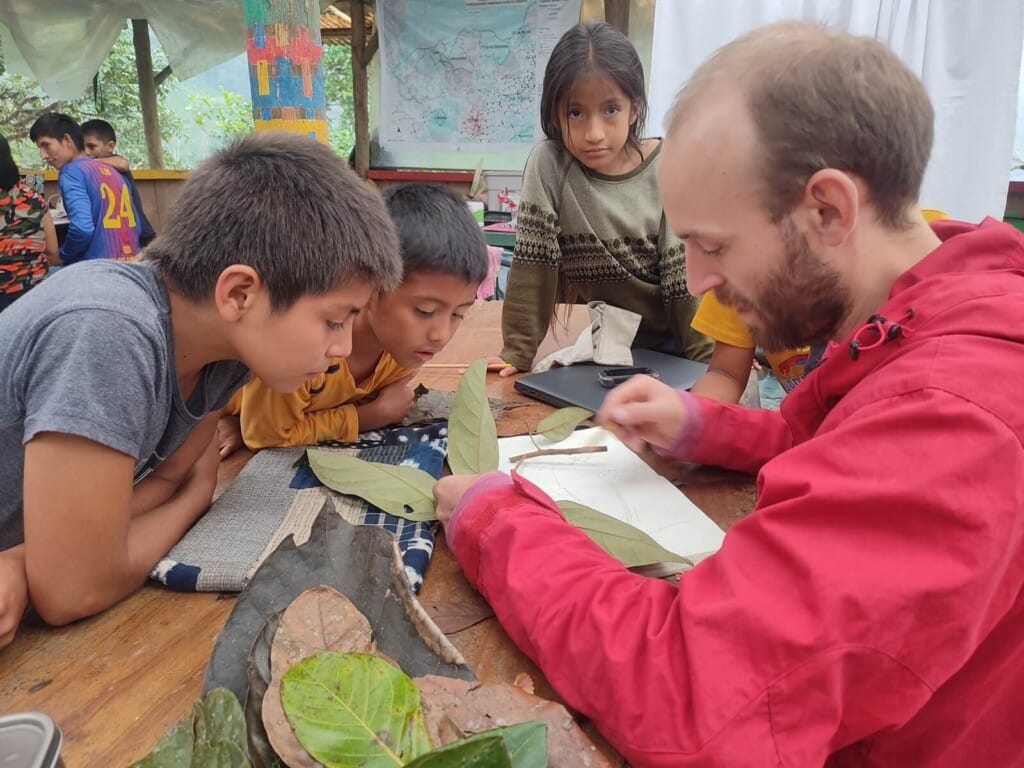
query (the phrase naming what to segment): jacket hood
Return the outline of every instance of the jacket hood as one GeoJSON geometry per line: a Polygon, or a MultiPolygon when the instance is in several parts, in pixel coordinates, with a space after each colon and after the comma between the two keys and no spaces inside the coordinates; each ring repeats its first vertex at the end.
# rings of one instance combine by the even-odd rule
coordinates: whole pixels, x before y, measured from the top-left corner
{"type": "MultiPolygon", "coordinates": [[[[887,302],[849,337],[840,343],[830,343],[823,362],[793,394],[799,393],[807,383],[826,412],[866,375],[912,347],[943,336],[985,337],[1019,343],[1024,342],[1024,234],[1008,224],[989,218],[977,225],[954,221],[937,221],[931,225],[943,243],[895,281],[887,302]]],[[[799,408],[808,407],[804,397],[799,397],[799,408]]],[[[816,417],[807,414],[812,423],[816,417]]]]}

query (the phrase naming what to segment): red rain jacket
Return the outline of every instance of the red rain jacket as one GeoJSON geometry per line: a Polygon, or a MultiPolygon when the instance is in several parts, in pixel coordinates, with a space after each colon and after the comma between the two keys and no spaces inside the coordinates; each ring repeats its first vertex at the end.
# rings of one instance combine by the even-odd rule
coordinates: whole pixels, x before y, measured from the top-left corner
{"type": "Polygon", "coordinates": [[[895,282],[888,302],[849,340],[832,348],[825,361],[773,413],[700,400],[705,429],[686,459],[758,473],[758,503],[752,514],[729,529],[722,550],[683,575],[679,586],[630,574],[566,522],[546,496],[523,478],[471,488],[452,532],[454,553],[516,644],[527,652],[570,705],[589,717],[633,766],[859,766],[991,768],[1024,765],[1024,344],[1024,235],[988,219],[979,226],[946,221],[933,226],[945,243],[895,282]]]}

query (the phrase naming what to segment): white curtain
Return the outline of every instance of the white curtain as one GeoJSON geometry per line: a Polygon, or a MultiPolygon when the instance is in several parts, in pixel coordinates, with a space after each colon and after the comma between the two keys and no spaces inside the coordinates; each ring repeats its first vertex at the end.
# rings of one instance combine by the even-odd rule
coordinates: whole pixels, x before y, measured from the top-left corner
{"type": "Polygon", "coordinates": [[[652,55],[649,132],[661,133],[664,118],[679,88],[710,53],[741,34],[763,24],[782,19],[801,19],[818,21],[886,42],[921,79],[936,109],[935,140],[921,195],[921,206],[943,210],[955,218],[974,221],[987,215],[1001,218],[1005,209],[1009,172],[1012,162],[1024,24],[1024,0],[990,0],[983,4],[966,0],[660,0],[656,6],[652,55]]]}

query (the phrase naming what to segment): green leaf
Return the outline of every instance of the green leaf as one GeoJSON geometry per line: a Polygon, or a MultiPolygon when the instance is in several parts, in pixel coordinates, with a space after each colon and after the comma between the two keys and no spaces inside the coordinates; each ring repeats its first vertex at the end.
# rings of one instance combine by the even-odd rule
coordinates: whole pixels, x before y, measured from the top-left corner
{"type": "Polygon", "coordinates": [[[490,409],[486,391],[486,359],[481,358],[471,364],[460,381],[452,404],[448,434],[448,462],[453,474],[478,474],[498,469],[498,453],[496,425],[490,409]]]}
{"type": "Polygon", "coordinates": [[[427,521],[436,519],[433,489],[436,479],[418,468],[365,461],[349,454],[319,449],[311,449],[306,451],[311,468],[319,480],[326,486],[341,493],[355,495],[375,505],[385,512],[414,521],[427,521]]]}
{"type": "Polygon", "coordinates": [[[492,731],[481,735],[458,741],[421,756],[413,761],[406,764],[406,768],[514,768],[504,741],[492,731]]]}
{"type": "Polygon", "coordinates": [[[585,532],[595,543],[626,566],[633,567],[663,562],[672,562],[692,565],[691,561],[664,548],[646,533],[631,525],[586,506],[575,502],[562,500],[556,503],[568,521],[585,532]]]}
{"type": "Polygon", "coordinates": [[[549,415],[540,421],[535,428],[535,433],[542,435],[554,442],[562,441],[569,437],[579,424],[595,415],[591,411],[578,407],[573,406],[560,409],[549,415]]]}
{"type": "Polygon", "coordinates": [[[378,657],[365,654],[325,652],[304,660],[291,668],[283,677],[282,696],[285,712],[300,743],[314,758],[328,768],[401,766],[431,749],[418,691],[408,676],[378,657]]]}
{"type": "Polygon", "coordinates": [[[482,732],[435,750],[408,764],[406,768],[431,768],[443,766],[509,766],[513,768],[544,768],[548,765],[547,754],[547,724],[539,719],[528,722],[482,732]],[[501,746],[501,750],[493,751],[493,742],[501,746]],[[486,759],[479,758],[486,754],[486,759]],[[485,753],[483,745],[487,745],[485,753]]]}
{"type": "Polygon", "coordinates": [[[151,754],[134,764],[132,768],[251,768],[251,763],[248,756],[246,728],[242,708],[232,692],[222,687],[211,691],[205,699],[195,703],[190,714],[163,738],[151,754]]]}

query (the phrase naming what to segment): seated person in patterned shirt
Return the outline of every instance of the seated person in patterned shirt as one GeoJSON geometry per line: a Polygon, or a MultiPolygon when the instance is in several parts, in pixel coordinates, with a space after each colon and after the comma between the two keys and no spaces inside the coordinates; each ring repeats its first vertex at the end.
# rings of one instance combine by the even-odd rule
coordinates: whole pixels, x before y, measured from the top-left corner
{"type": "Polygon", "coordinates": [[[280,394],[255,378],[233,397],[219,426],[220,456],[227,457],[244,443],[250,449],[355,440],[358,433],[400,422],[413,405],[414,393],[408,385],[414,371],[438,353],[453,336],[476,297],[477,288],[488,274],[488,257],[482,232],[462,200],[440,186],[409,184],[387,189],[383,197],[398,232],[404,268],[403,282],[392,293],[378,292],[354,321],[352,353],[291,394],[280,394]]]}

